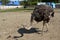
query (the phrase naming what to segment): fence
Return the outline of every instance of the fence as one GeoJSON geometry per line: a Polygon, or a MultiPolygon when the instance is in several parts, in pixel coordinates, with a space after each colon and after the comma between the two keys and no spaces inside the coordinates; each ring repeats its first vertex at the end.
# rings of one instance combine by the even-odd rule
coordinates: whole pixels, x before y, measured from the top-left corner
{"type": "Polygon", "coordinates": [[[60,8],[60,3],[56,3],[56,8],[60,8]]]}
{"type": "Polygon", "coordinates": [[[0,9],[9,9],[16,8],[20,8],[24,6],[0,6],[0,9]]]}

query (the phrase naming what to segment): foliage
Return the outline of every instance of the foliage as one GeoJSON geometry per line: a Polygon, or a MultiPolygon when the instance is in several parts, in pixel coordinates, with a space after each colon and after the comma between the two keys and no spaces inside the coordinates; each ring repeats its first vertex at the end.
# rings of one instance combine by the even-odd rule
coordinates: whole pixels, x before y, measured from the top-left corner
{"type": "Polygon", "coordinates": [[[57,0],[42,0],[42,2],[55,2],[56,4],[57,0]]]}
{"type": "Polygon", "coordinates": [[[6,5],[9,1],[10,0],[1,0],[3,5],[6,5]]]}

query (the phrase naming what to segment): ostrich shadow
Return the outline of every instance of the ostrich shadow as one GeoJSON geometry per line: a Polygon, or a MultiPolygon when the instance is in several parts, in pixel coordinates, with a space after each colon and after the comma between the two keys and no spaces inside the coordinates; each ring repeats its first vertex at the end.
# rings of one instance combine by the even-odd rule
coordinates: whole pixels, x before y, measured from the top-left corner
{"type": "Polygon", "coordinates": [[[21,28],[16,31],[20,34],[22,35],[20,36],[14,36],[14,38],[19,38],[24,36],[24,34],[30,34],[35,33],[40,34],[41,30],[37,30],[40,28],[32,28],[29,30],[28,30],[24,28],[21,28]]]}

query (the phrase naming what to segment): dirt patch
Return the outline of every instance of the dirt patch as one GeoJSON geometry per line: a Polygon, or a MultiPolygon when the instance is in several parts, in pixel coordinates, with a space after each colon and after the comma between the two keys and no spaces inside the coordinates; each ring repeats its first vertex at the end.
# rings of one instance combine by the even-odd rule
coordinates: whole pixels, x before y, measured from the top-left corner
{"type": "MultiPolygon", "coordinates": [[[[22,24],[26,24],[29,25],[30,24],[30,20],[31,12],[33,11],[28,11],[14,12],[10,12],[0,13],[0,40],[60,40],[60,10],[55,12],[55,16],[52,20],[51,18],[51,23],[50,23],[48,28],[48,32],[45,33],[45,31],[42,37],[41,34],[37,34],[36,32],[32,33],[24,33],[24,36],[23,37],[19,37],[22,35],[17,31],[22,28],[24,28],[20,25],[22,24]]],[[[42,28],[42,22],[39,23],[35,25],[34,23],[34,28],[40,28],[38,29],[41,30],[42,28]]],[[[57,10],[58,10],[58,9],[57,8],[57,10]]],[[[34,29],[34,30],[35,30],[36,29],[34,29]]]]}

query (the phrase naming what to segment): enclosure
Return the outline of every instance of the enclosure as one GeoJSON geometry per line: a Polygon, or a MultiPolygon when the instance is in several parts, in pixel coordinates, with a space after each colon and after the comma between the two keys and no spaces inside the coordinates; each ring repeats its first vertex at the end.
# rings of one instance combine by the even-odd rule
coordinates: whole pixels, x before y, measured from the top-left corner
{"type": "MultiPolygon", "coordinates": [[[[50,20],[50,23],[48,28],[48,32],[44,32],[43,36],[41,36],[41,34],[37,34],[36,32],[30,32],[30,33],[23,33],[24,34],[22,37],[18,37],[21,36],[21,33],[19,31],[23,31],[21,30],[23,27],[21,26],[21,24],[26,24],[29,25],[30,24],[30,17],[33,10],[24,10],[24,11],[18,11],[18,12],[0,12],[0,40],[60,40],[60,9],[55,9],[54,11],[55,11],[55,17],[53,19],[50,20]],[[20,30],[18,31],[18,30],[20,30]]],[[[39,23],[37,25],[36,22],[34,23],[34,28],[37,28],[37,30],[41,30],[42,27],[42,22],[39,23]]],[[[38,31],[39,33],[40,31],[38,31]]],[[[44,29],[45,30],[45,29],[44,29]]]]}

